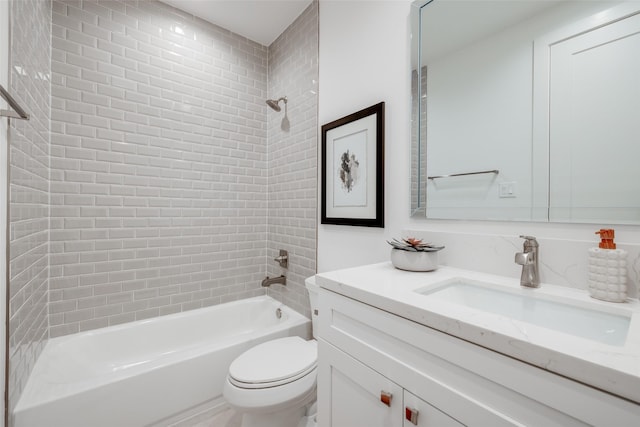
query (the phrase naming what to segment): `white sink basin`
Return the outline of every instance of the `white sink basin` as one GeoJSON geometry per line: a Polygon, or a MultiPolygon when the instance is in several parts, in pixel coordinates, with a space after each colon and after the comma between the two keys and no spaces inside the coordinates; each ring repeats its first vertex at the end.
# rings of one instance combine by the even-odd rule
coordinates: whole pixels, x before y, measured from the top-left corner
{"type": "Polygon", "coordinates": [[[625,343],[631,319],[631,314],[625,315],[622,309],[620,314],[614,314],[604,311],[594,303],[592,307],[583,301],[578,305],[544,299],[531,295],[523,295],[521,293],[534,291],[526,289],[521,290],[517,288],[513,291],[489,284],[485,284],[462,278],[457,278],[414,291],[426,296],[431,299],[457,305],[498,315],[609,345],[622,347],[625,343]]]}

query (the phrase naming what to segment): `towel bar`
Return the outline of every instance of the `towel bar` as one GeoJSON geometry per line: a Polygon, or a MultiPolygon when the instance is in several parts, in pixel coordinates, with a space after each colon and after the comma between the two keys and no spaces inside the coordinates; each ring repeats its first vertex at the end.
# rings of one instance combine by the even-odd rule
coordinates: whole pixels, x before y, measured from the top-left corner
{"type": "Polygon", "coordinates": [[[30,116],[20,107],[15,99],[0,85],[0,95],[9,105],[13,110],[13,111],[10,110],[0,109],[0,117],[7,117],[28,120],[30,116]]]}
{"type": "Polygon", "coordinates": [[[484,171],[473,172],[461,173],[447,175],[433,176],[428,176],[427,178],[431,180],[435,179],[462,176],[481,174],[489,174],[487,173],[499,174],[499,170],[488,170],[484,171]]]}

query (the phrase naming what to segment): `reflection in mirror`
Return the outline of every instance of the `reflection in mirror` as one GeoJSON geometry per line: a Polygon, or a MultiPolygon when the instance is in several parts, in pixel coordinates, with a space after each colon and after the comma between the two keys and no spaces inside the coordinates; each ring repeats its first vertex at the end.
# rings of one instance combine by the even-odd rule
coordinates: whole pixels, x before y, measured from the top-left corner
{"type": "Polygon", "coordinates": [[[548,117],[548,127],[538,126],[544,133],[540,140],[549,144],[549,217],[550,221],[592,222],[599,219],[617,223],[640,223],[640,169],[637,162],[640,157],[640,54],[640,2],[631,2],[614,7],[591,18],[566,25],[539,40],[535,58],[544,56],[538,51],[543,50],[548,63],[541,61],[536,66],[548,71],[535,74],[534,85],[545,89],[533,99],[541,99],[548,108],[538,114],[541,118],[548,117]]]}
{"type": "Polygon", "coordinates": [[[431,218],[536,221],[640,223],[640,168],[634,167],[633,163],[640,155],[640,122],[640,88],[636,76],[640,75],[640,2],[582,1],[464,1],[434,0],[415,5],[412,70],[413,107],[411,209],[413,215],[431,218]]]}

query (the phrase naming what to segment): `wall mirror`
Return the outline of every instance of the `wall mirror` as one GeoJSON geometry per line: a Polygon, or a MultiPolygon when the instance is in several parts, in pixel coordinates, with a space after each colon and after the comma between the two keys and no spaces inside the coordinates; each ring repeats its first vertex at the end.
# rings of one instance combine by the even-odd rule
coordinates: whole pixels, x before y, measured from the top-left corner
{"type": "Polygon", "coordinates": [[[640,1],[466,0],[433,0],[414,3],[412,13],[412,148],[411,215],[440,219],[457,219],[627,224],[640,224],[640,63],[640,1]]]}

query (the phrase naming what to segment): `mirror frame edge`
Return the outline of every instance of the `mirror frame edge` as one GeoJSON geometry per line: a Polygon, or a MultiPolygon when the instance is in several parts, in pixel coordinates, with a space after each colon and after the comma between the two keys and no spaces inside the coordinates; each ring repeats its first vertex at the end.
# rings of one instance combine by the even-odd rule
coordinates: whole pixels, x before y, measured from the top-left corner
{"type": "Polygon", "coordinates": [[[422,23],[421,12],[423,7],[433,2],[435,0],[415,0],[411,3],[410,20],[411,45],[410,48],[410,79],[413,82],[415,72],[416,85],[411,88],[411,125],[410,133],[411,155],[411,166],[413,169],[414,162],[417,166],[417,174],[411,173],[410,210],[410,217],[419,218],[426,218],[426,187],[422,190],[420,177],[423,172],[421,166],[421,155],[423,147],[420,131],[421,99],[422,93],[421,82],[422,78],[421,55],[421,31],[422,23]],[[417,188],[414,206],[414,194],[413,190],[414,186],[417,188]],[[414,62],[416,64],[415,71],[413,67],[414,62]]]}

